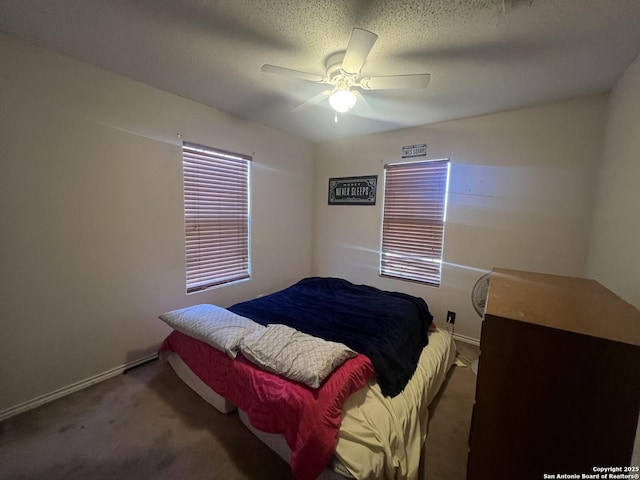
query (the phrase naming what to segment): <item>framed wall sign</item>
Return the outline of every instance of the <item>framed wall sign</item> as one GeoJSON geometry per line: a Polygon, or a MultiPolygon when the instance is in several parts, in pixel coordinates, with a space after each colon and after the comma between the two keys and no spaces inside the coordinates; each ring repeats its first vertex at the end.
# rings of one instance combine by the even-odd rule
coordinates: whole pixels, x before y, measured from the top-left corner
{"type": "Polygon", "coordinates": [[[426,156],[427,144],[417,144],[413,145],[402,146],[402,158],[406,158],[422,156],[426,156]]]}
{"type": "Polygon", "coordinates": [[[376,201],[377,179],[377,175],[370,176],[331,178],[329,179],[328,200],[328,205],[375,205],[376,201]]]}

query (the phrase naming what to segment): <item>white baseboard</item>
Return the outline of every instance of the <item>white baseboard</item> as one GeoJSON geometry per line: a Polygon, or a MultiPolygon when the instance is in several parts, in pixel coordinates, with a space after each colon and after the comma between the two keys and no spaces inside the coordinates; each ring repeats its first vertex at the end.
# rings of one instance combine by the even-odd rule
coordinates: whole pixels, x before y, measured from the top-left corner
{"type": "Polygon", "coordinates": [[[112,369],[62,388],[2,411],[0,411],[0,421],[32,409],[90,386],[121,374],[129,369],[155,359],[159,356],[156,352],[142,358],[112,369]]]}
{"type": "Polygon", "coordinates": [[[459,340],[459,341],[477,346],[481,345],[480,344],[480,341],[471,337],[469,337],[455,333],[451,334],[455,340],[459,340]]]}
{"type": "MultiPolygon", "coordinates": [[[[89,378],[62,388],[15,406],[9,408],[0,412],[0,422],[6,419],[50,402],[103,381],[121,374],[125,371],[129,369],[155,359],[159,356],[155,353],[137,360],[112,369],[89,378]]],[[[479,346],[480,342],[476,339],[455,333],[452,334],[454,339],[467,343],[479,346]]]]}

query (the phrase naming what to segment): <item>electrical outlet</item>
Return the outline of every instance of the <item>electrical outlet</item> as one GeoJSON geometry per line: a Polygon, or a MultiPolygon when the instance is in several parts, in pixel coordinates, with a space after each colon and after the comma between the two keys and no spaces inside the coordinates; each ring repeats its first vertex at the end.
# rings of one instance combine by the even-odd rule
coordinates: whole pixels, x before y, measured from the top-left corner
{"type": "Polygon", "coordinates": [[[452,311],[448,311],[447,313],[446,322],[448,323],[455,324],[456,314],[456,313],[452,311]]]}

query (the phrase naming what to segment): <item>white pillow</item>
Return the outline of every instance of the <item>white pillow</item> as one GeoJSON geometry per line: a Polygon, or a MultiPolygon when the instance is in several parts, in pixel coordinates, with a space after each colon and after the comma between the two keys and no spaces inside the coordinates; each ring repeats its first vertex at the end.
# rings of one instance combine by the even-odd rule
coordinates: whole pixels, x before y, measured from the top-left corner
{"type": "Polygon", "coordinates": [[[239,350],[242,338],[251,333],[265,329],[265,327],[221,307],[208,304],[201,304],[160,314],[159,318],[176,330],[202,341],[226,353],[229,357],[234,358],[239,350]]]}
{"type": "Polygon", "coordinates": [[[264,369],[284,376],[292,380],[300,382],[317,389],[327,376],[347,359],[354,357],[358,354],[343,344],[324,340],[298,331],[288,326],[277,324],[270,324],[265,329],[246,336],[241,343],[241,351],[246,358],[264,369]]]}

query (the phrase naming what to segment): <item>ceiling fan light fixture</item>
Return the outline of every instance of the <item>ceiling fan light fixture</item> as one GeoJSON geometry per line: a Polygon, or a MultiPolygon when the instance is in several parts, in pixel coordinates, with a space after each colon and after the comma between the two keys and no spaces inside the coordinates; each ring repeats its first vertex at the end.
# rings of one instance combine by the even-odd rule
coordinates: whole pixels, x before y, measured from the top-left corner
{"type": "MultiPolygon", "coordinates": [[[[291,112],[300,112],[327,99],[335,114],[334,119],[338,119],[338,114],[349,112],[358,103],[358,116],[373,117],[374,113],[361,90],[389,90],[422,89],[426,87],[429,82],[430,77],[429,73],[362,77],[361,70],[378,37],[375,33],[359,28],[354,28],[345,51],[337,51],[325,59],[326,75],[323,76],[268,64],[262,65],[262,71],[300,79],[319,84],[329,85],[331,89],[322,92],[292,109],[291,112]]],[[[535,0],[499,0],[505,2],[531,2],[535,0]]]]}
{"type": "Polygon", "coordinates": [[[351,91],[347,89],[338,89],[329,96],[329,101],[330,105],[336,112],[343,113],[348,112],[355,105],[357,98],[355,94],[351,91]]]}

